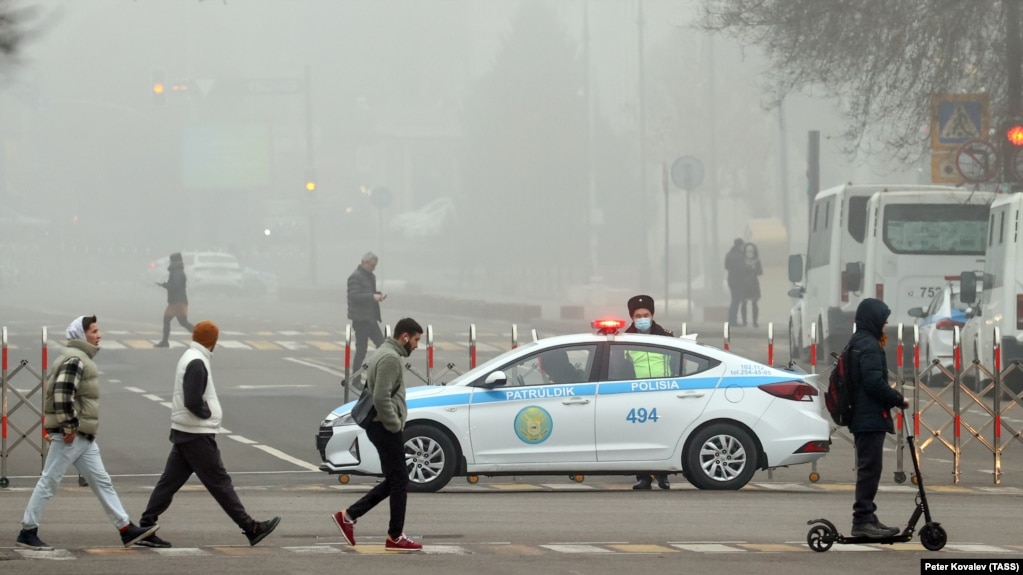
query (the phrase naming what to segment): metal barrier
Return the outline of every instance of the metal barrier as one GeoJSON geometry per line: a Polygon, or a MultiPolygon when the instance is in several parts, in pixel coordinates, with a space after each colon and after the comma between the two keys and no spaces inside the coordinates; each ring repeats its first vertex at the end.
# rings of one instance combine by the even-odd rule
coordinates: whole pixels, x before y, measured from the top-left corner
{"type": "Polygon", "coordinates": [[[2,385],[0,392],[2,403],[2,438],[0,438],[0,488],[7,488],[10,483],[7,472],[9,456],[22,442],[31,447],[40,454],[40,471],[43,467],[48,446],[48,436],[44,428],[43,403],[44,399],[43,386],[47,376],[48,355],[46,327],[42,331],[42,371],[37,371],[25,360],[21,360],[17,368],[9,372],[8,356],[8,334],[6,326],[1,329],[2,349],[2,385]],[[12,386],[11,382],[23,369],[34,376],[32,381],[33,387],[25,393],[12,386]],[[20,425],[11,419],[11,415],[23,407],[32,412],[31,423],[25,422],[20,425]],[[10,445],[8,439],[9,429],[14,431],[17,438],[10,445]],[[17,397],[17,402],[13,406],[9,406],[9,396],[17,397]],[[32,397],[38,394],[38,406],[32,402],[32,397]],[[40,430],[37,444],[34,437],[36,429],[40,430]]]}

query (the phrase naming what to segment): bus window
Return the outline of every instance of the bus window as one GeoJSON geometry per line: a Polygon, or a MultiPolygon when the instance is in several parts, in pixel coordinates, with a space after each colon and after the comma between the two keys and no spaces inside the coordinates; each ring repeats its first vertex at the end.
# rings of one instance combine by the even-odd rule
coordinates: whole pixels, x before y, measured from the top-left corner
{"type": "Polygon", "coordinates": [[[982,205],[933,204],[889,204],[885,209],[883,225],[883,238],[885,245],[895,254],[956,255],[985,255],[984,241],[988,219],[989,206],[982,205]]]}
{"type": "Polygon", "coordinates": [[[866,206],[870,198],[869,196],[849,197],[849,206],[848,231],[857,243],[863,243],[865,236],[867,217],[867,211],[866,206]]]}

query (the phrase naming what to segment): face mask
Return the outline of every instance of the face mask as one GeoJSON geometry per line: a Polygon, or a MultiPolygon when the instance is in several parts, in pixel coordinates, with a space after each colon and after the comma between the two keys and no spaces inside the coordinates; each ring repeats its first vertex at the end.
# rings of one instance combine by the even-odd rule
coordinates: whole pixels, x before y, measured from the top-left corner
{"type": "Polygon", "coordinates": [[[652,323],[652,318],[637,318],[634,322],[637,329],[642,332],[647,332],[651,329],[652,323]]]}

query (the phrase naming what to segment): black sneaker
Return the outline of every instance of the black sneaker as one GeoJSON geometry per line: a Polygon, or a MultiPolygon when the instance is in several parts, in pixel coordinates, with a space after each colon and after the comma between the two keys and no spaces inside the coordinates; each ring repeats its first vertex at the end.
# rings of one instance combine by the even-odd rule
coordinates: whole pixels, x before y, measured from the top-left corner
{"type": "Polygon", "coordinates": [[[137,546],[153,548],[171,548],[172,546],[171,542],[162,539],[154,533],[133,543],[137,546]]]}
{"type": "Polygon", "coordinates": [[[274,531],[280,522],[280,518],[276,516],[267,521],[259,522],[254,521],[253,526],[250,530],[246,530],[244,533],[250,542],[250,546],[255,546],[267,536],[274,531]]]}
{"type": "Polygon", "coordinates": [[[131,523],[120,530],[120,534],[122,542],[125,547],[130,547],[138,541],[154,534],[160,527],[156,525],[143,528],[131,523]]]}
{"type": "Polygon", "coordinates": [[[896,535],[902,530],[895,527],[890,527],[884,524],[879,521],[876,521],[875,524],[880,529],[889,531],[891,535],[896,535]]]}
{"type": "Polygon", "coordinates": [[[890,537],[894,534],[890,530],[882,528],[872,523],[864,523],[860,524],[852,524],[851,535],[854,537],[863,537],[871,539],[881,539],[890,537]]]}
{"type": "Polygon", "coordinates": [[[42,541],[38,536],[38,527],[31,529],[22,529],[17,538],[17,545],[25,548],[42,551],[50,551],[54,548],[42,541]]]}
{"type": "Polygon", "coordinates": [[[632,487],[633,490],[647,490],[651,489],[652,479],[648,476],[641,479],[636,483],[632,487]]]}
{"type": "Polygon", "coordinates": [[[667,490],[670,489],[670,483],[666,475],[657,475],[657,481],[658,487],[663,490],[667,490]]]}

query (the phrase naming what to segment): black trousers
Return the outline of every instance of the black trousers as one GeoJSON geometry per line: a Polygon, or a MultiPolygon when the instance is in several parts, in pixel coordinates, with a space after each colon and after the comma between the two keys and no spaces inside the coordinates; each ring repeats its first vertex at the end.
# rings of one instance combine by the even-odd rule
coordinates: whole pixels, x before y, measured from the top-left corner
{"type": "Polygon", "coordinates": [[[165,468],[150,497],[146,508],[139,521],[140,526],[151,526],[156,524],[160,515],[170,507],[173,497],[194,473],[231,519],[245,532],[251,528],[253,519],[246,511],[233,487],[232,480],[224,467],[214,434],[202,434],[188,441],[174,444],[166,462],[165,468]]]}
{"type": "Polygon", "coordinates": [[[372,340],[377,349],[383,344],[384,338],[378,322],[370,320],[353,320],[352,325],[355,336],[355,354],[352,361],[351,368],[353,372],[361,368],[367,352],[367,341],[372,340]]]}
{"type": "Polygon", "coordinates": [[[405,461],[404,437],[402,432],[392,433],[385,428],[382,423],[375,421],[365,431],[378,452],[384,479],[346,510],[348,515],[353,520],[364,515],[384,499],[389,497],[390,509],[390,518],[388,534],[392,539],[396,539],[403,534],[407,500],[408,474],[405,461]]]}
{"type": "Polygon", "coordinates": [[[873,523],[877,522],[875,498],[877,493],[882,472],[883,450],[886,432],[880,431],[859,433],[854,434],[854,441],[856,452],[857,479],[855,489],[855,500],[853,508],[853,524],[873,523]]]}

